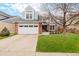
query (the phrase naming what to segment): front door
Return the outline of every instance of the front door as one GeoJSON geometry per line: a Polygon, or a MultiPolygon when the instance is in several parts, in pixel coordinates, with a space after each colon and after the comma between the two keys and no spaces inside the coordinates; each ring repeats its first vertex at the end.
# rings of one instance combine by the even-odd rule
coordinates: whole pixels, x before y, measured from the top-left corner
{"type": "Polygon", "coordinates": [[[43,32],[48,32],[47,27],[47,25],[43,25],[42,28],[43,32]]]}

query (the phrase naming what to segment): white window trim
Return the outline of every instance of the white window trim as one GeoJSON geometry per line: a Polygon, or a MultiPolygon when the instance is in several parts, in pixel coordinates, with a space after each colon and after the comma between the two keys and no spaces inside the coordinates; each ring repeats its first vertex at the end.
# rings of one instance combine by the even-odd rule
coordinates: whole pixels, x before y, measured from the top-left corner
{"type": "Polygon", "coordinates": [[[32,12],[25,11],[25,20],[29,20],[34,20],[34,11],[31,10],[32,12]],[[29,14],[29,18],[27,19],[26,16],[28,14],[29,14]],[[30,18],[30,13],[32,16],[32,18],[30,18]]]}

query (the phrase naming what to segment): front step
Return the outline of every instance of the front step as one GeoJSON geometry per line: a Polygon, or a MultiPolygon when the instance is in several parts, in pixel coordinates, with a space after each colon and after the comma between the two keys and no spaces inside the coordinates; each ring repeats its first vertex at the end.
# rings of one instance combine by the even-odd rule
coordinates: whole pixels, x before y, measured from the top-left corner
{"type": "Polygon", "coordinates": [[[49,32],[44,32],[40,35],[49,35],[51,33],[49,32]]]}

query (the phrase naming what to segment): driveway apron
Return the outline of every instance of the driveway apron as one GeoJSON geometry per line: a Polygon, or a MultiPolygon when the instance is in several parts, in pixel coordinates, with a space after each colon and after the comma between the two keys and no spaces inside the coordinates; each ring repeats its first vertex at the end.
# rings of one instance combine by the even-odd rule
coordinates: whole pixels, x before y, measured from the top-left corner
{"type": "Polygon", "coordinates": [[[0,55],[16,55],[14,56],[19,55],[24,55],[22,56],[26,55],[30,55],[28,56],[32,55],[30,56],[35,55],[36,51],[35,53],[36,49],[36,47],[38,36],[39,35],[16,35],[11,37],[10,37],[0,40],[0,55]]]}

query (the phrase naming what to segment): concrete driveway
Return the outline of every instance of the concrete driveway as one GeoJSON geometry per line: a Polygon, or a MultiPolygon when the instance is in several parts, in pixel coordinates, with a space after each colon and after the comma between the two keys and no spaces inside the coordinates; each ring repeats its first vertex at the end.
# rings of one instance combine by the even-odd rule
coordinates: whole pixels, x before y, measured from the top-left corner
{"type": "Polygon", "coordinates": [[[0,40],[0,55],[24,55],[22,56],[27,55],[35,55],[36,54],[35,50],[36,52],[36,47],[38,35],[14,35],[16,36],[9,37],[2,40],[0,40]]]}

